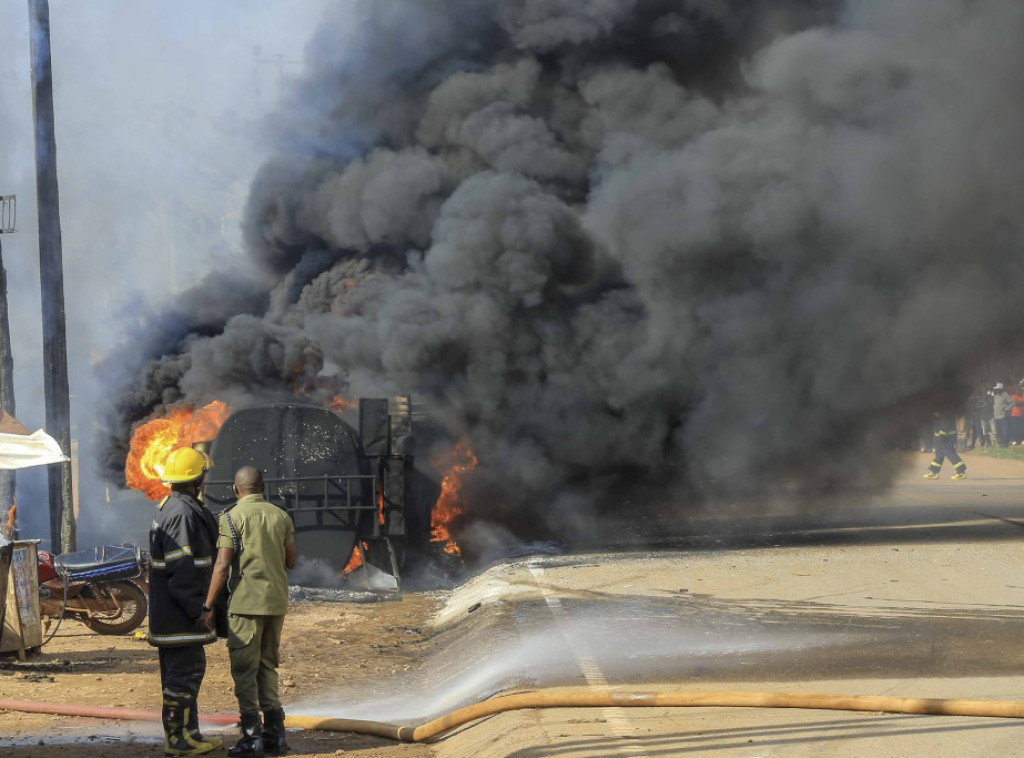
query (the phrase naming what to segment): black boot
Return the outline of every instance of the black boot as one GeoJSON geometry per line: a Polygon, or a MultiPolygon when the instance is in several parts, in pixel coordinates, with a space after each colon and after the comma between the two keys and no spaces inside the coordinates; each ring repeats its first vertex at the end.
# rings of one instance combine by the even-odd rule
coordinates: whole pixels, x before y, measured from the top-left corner
{"type": "Polygon", "coordinates": [[[228,749],[227,754],[233,758],[263,758],[265,754],[262,738],[262,728],[259,711],[250,713],[242,713],[240,726],[242,737],[235,746],[228,749]]]}
{"type": "Polygon", "coordinates": [[[267,755],[285,755],[289,750],[286,740],[286,735],[284,722],[285,714],[281,707],[263,711],[263,740],[264,750],[267,755]]]}

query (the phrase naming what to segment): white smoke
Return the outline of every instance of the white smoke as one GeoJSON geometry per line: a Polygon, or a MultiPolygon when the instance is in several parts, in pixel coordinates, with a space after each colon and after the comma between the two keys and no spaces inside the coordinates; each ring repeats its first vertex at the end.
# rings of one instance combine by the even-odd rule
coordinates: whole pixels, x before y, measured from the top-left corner
{"type": "MultiPolygon", "coordinates": [[[[186,334],[192,323],[223,322],[224,314],[252,307],[241,292],[252,273],[231,276],[215,302],[176,299],[196,282],[219,271],[245,267],[239,225],[252,175],[269,150],[260,121],[277,104],[287,80],[301,74],[302,49],[327,2],[308,0],[300,5],[254,4],[232,0],[213,5],[195,0],[172,3],[142,4],[121,0],[99,4],[51,0],[50,10],[55,117],[74,439],[80,441],[81,542],[138,538],[123,523],[129,508],[106,507],[104,481],[97,477],[97,423],[109,402],[112,375],[96,376],[94,367],[130,336],[126,354],[158,352],[162,338],[139,339],[140,324],[152,335],[154,319],[160,318],[161,329],[186,334]],[[186,309],[191,320],[165,315],[170,305],[186,309]]],[[[8,276],[18,418],[33,429],[44,425],[34,157],[27,4],[13,2],[0,5],[0,194],[18,194],[18,232],[1,239],[8,276]]],[[[48,537],[45,482],[40,472],[19,473],[21,534],[32,537],[48,537]]],[[[143,529],[148,523],[148,502],[138,504],[143,529]]]]}

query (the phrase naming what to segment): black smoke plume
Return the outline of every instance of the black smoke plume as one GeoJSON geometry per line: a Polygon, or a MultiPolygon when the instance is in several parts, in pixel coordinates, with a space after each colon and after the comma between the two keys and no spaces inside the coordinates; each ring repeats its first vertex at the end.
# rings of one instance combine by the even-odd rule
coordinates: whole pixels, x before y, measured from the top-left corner
{"type": "Polygon", "coordinates": [[[754,493],[834,491],[866,476],[883,485],[893,474],[889,448],[940,398],[955,397],[981,358],[1007,346],[1020,307],[1024,185],[1023,5],[996,0],[863,0],[853,3],[773,0],[364,0],[353,18],[328,20],[307,49],[308,77],[294,89],[274,126],[280,152],[258,173],[243,228],[262,288],[229,304],[212,287],[193,294],[169,349],[147,365],[121,397],[115,453],[133,423],[173,401],[256,400],[290,392],[295,375],[333,373],[352,396],[411,392],[453,439],[467,439],[482,462],[464,488],[473,516],[520,531],[581,531],[593,513],[639,483],[672,483],[679,498],[713,499],[754,493]]]}

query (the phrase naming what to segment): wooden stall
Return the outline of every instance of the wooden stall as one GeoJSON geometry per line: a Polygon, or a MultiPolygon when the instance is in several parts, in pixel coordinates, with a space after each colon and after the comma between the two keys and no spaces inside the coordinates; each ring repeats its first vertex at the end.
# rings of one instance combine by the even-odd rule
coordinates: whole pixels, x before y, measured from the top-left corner
{"type": "Polygon", "coordinates": [[[4,606],[2,612],[2,635],[0,639],[0,653],[17,652],[20,658],[25,658],[25,652],[42,646],[42,630],[39,604],[38,561],[37,540],[16,540],[0,549],[0,570],[2,574],[0,586],[4,585],[4,606]]]}

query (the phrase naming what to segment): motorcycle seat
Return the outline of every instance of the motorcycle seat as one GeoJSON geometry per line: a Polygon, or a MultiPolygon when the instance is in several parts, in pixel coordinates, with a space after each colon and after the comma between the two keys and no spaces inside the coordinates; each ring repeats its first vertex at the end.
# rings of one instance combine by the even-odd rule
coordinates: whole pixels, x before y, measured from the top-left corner
{"type": "Polygon", "coordinates": [[[85,550],[53,557],[56,572],[72,581],[85,580],[110,580],[135,578],[141,574],[141,562],[138,548],[130,545],[99,546],[85,550]]]}

